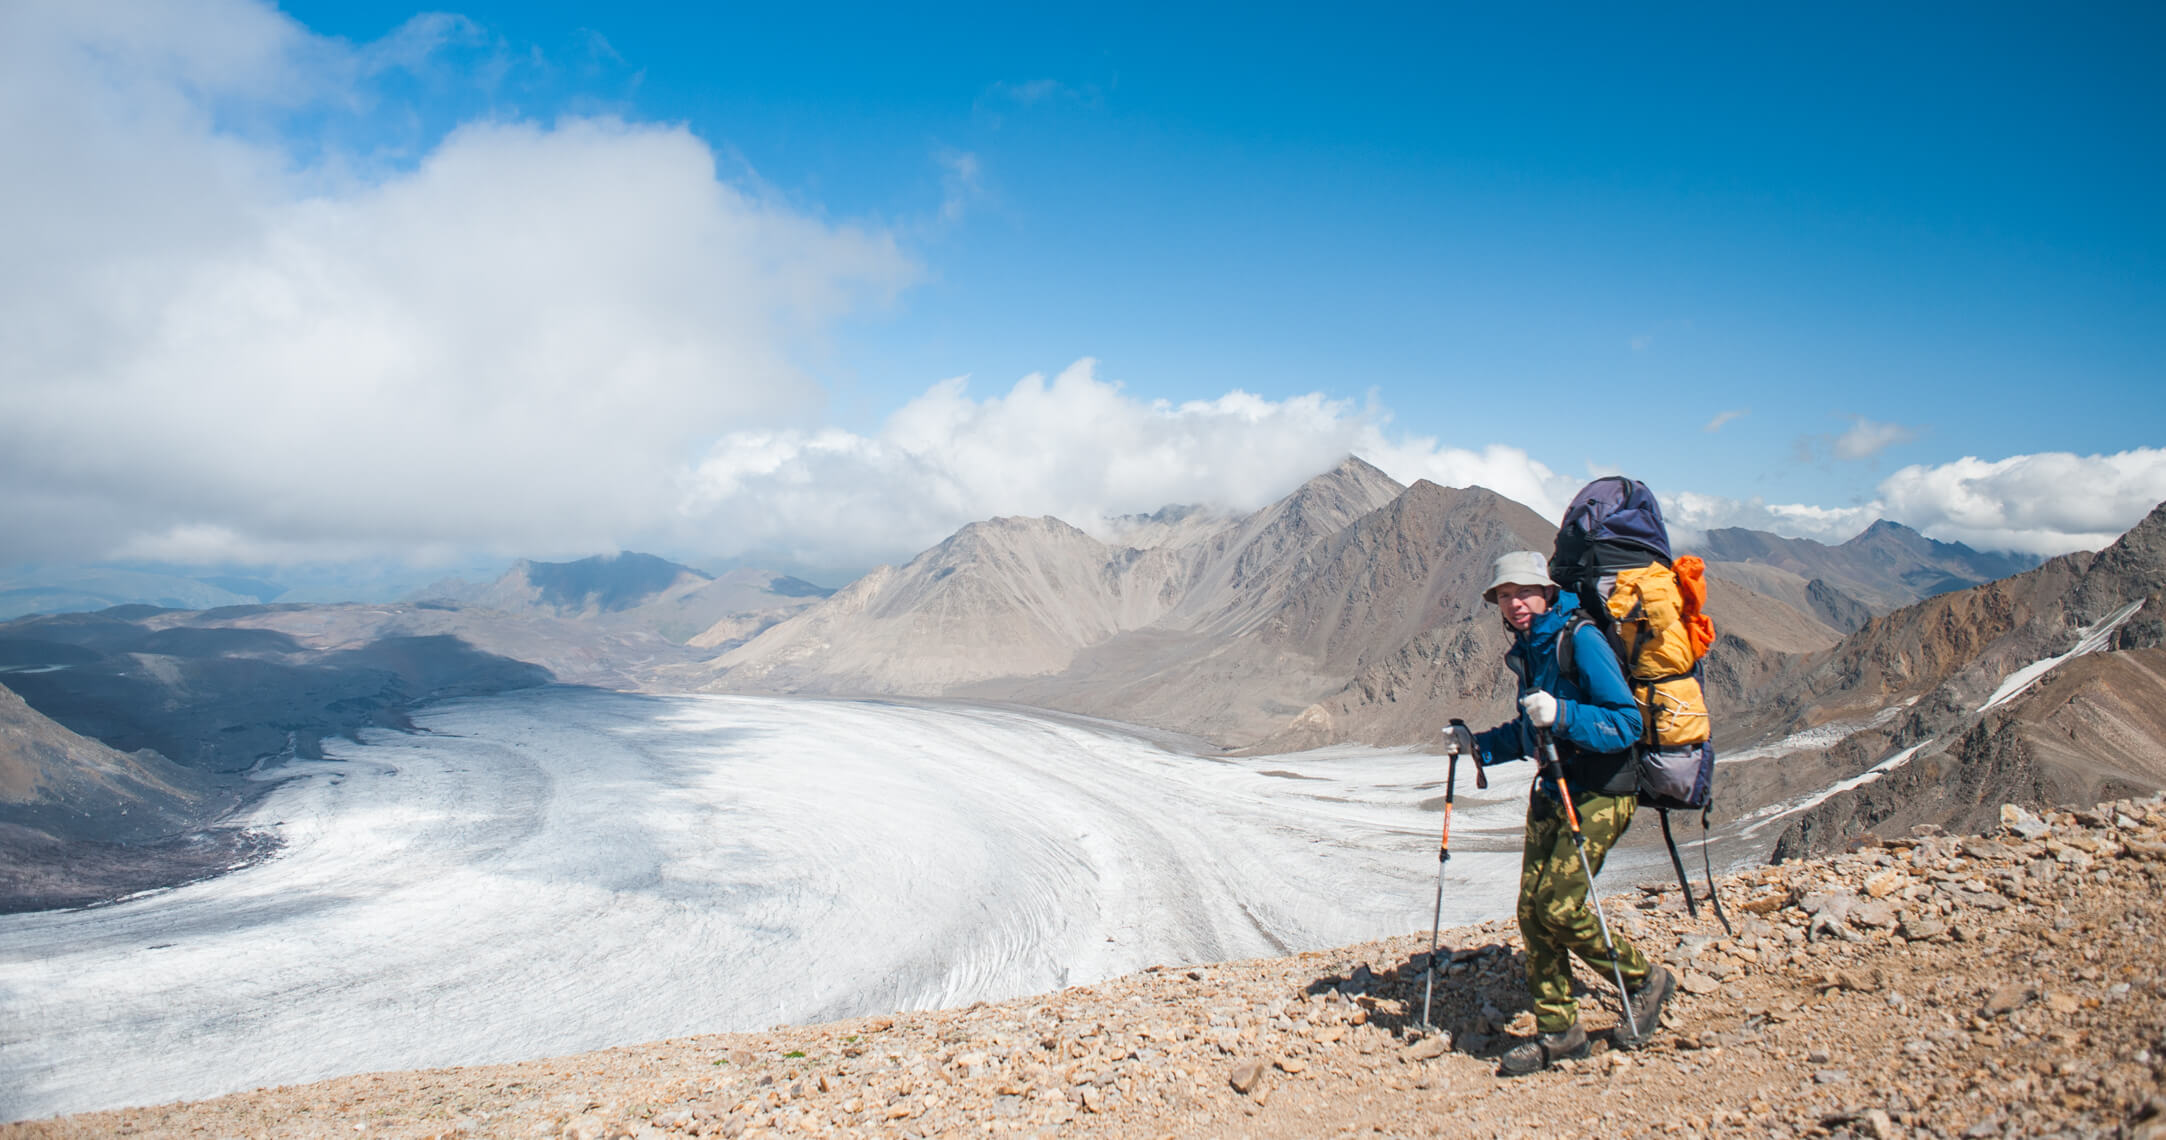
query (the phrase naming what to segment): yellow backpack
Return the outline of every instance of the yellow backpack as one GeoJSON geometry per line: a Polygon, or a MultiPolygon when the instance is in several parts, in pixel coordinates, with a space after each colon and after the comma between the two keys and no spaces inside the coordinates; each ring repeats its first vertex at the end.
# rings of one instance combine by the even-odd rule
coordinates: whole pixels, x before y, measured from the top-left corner
{"type": "Polygon", "coordinates": [[[1711,739],[1711,722],[1696,666],[1714,640],[1713,622],[1699,610],[1705,599],[1704,566],[1699,558],[1687,555],[1666,566],[1659,562],[1617,571],[1606,605],[1623,666],[1641,706],[1649,744],[1663,748],[1700,744],[1711,739]]]}

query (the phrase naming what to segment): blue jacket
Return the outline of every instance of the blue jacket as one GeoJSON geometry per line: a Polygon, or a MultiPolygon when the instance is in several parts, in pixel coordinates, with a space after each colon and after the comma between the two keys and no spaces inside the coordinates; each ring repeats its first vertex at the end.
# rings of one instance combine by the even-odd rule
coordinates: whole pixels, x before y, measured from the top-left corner
{"type": "MultiPolygon", "coordinates": [[[[1608,639],[1592,624],[1582,623],[1573,635],[1573,676],[1562,676],[1556,647],[1578,605],[1571,593],[1561,593],[1556,607],[1536,617],[1507,654],[1507,663],[1519,678],[1519,696],[1543,689],[1559,699],[1558,719],[1551,731],[1573,791],[1621,794],[1637,791],[1630,748],[1642,735],[1641,712],[1608,639]]],[[[1534,731],[1522,716],[1475,735],[1481,764],[1490,765],[1538,755],[1534,731]]],[[[1554,784],[1537,780],[1537,788],[1554,799],[1554,784]]]]}

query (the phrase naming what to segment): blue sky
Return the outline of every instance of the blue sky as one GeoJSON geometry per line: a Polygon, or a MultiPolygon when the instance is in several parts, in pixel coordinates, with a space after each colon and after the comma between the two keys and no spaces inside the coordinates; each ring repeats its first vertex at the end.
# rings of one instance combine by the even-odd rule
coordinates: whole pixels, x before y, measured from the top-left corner
{"type": "MultiPolygon", "coordinates": [[[[267,363],[261,334],[176,338],[208,318],[177,301],[109,382],[194,408],[233,371],[224,412],[315,443],[282,459],[312,469],[326,445],[310,423],[419,392],[453,430],[407,453],[326,465],[405,504],[381,511],[338,488],[267,507],[249,475],[204,458],[194,489],[132,485],[128,470],[86,471],[28,521],[59,539],[18,555],[280,562],[365,555],[441,560],[463,549],[552,555],[633,542],[711,560],[762,552],[841,565],[897,557],[987,513],[1114,514],[1187,498],[1256,506],[1352,447],[1404,478],[1485,482],[1549,511],[1592,473],[1623,469],[1650,481],[1685,523],[1755,525],[1839,541],[1883,513],[1944,538],[2048,552],[2098,544],[2166,497],[2166,235],[2155,202],[2166,166],[2165,16],[2155,6],[1563,5],[1544,10],[1095,9],[1034,14],[1005,8],[464,4],[454,18],[385,3],[202,3],[129,35],[34,4],[15,38],[74,46],[25,102],[75,94],[76,130],[9,143],[81,151],[57,169],[101,170],[90,139],[174,141],[167,168],[136,159],[140,178],[201,181],[204,211],[50,191],[94,234],[143,226],[236,238],[178,243],[175,278],[263,259],[219,289],[243,305],[295,295],[261,319],[296,342],[267,363]],[[665,412],[621,425],[596,408],[517,432],[553,388],[413,365],[516,355],[569,312],[591,337],[549,355],[609,376],[676,336],[684,352],[616,384],[665,412]],[[558,229],[585,210],[654,217],[656,226],[515,270],[517,235],[458,254],[489,201],[558,229]],[[365,292],[367,315],[407,305],[457,330],[385,349],[412,321],[365,320],[334,336],[295,323],[365,292]],[[592,432],[607,494],[553,483],[592,432]],[[425,231],[442,238],[385,273],[369,252],[425,231]],[[103,495],[127,521],[90,529],[54,522],[103,495]],[[706,156],[713,184],[644,200],[706,156]],[[294,381],[328,350],[343,379],[294,381]],[[474,485],[463,513],[432,501],[474,485]]],[[[14,364],[16,392],[102,367],[47,353],[14,364]]],[[[60,316],[16,318],[20,341],[48,344],[60,316]]]]}

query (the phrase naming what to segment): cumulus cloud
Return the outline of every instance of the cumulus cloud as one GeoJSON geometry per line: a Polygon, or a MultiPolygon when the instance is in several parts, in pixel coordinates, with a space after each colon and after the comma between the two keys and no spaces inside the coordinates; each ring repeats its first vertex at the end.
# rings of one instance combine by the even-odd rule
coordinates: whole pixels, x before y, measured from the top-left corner
{"type": "Polygon", "coordinates": [[[1739,527],[1835,544],[1849,539],[1883,516],[1883,505],[1877,502],[1848,508],[1830,508],[1804,504],[1771,504],[1760,498],[1740,500],[1685,490],[1662,495],[1666,521],[1678,545],[1690,545],[1700,534],[1713,529],[1739,527]]]}
{"type": "Polygon", "coordinates": [[[1264,505],[1355,453],[1402,481],[1426,478],[1451,485],[1481,484],[1556,516],[1574,489],[1517,448],[1493,447],[1477,452],[1438,446],[1434,439],[1391,438],[1381,413],[1313,394],[1272,401],[1239,390],[1211,400],[1174,403],[1131,398],[1085,359],[1051,378],[1027,376],[1003,394],[975,400],[963,379],[943,381],[900,409],[870,436],[836,430],[739,432],[722,439],[688,477],[684,502],[686,526],[798,558],[872,562],[907,557],[971,521],[998,515],[1052,515],[1089,530],[1111,518],[1185,502],[1245,511],[1264,505]]]}
{"type": "Polygon", "coordinates": [[[1883,482],[1879,489],[1890,516],[1944,541],[1960,541],[1976,547],[2050,554],[2105,547],[2166,499],[2166,449],[2139,448],[2114,454],[2083,456],[2059,452],[2017,456],[1995,461],[1967,457],[1948,464],[1905,467],[1883,482]]]}
{"type": "Polygon", "coordinates": [[[682,129],[597,118],[469,123],[405,167],[362,175],[376,159],[281,140],[282,116],[333,116],[370,98],[365,77],[461,32],[458,21],[421,20],[381,44],[358,48],[313,36],[274,10],[237,0],[131,5],[20,4],[0,12],[0,147],[18,159],[0,188],[0,529],[0,562],[137,555],[209,561],[320,557],[454,545],[531,553],[597,550],[671,524],[685,465],[731,428],[808,414],[821,395],[798,361],[840,317],[905,285],[914,269],[888,235],[813,218],[718,177],[709,145],[682,129]]]}
{"type": "Polygon", "coordinates": [[[1968,457],[1944,464],[1907,466],[1881,482],[1874,500],[1854,507],[1828,508],[1804,504],[1778,504],[1691,493],[1665,496],[1668,522],[1687,532],[1736,526],[1835,543],[1851,538],[1882,517],[1909,526],[1932,538],[1984,550],[2017,551],[2047,556],[2106,547],[2166,499],[2166,449],[2140,448],[2109,455],[2033,454],[1988,461],[1968,457]]]}

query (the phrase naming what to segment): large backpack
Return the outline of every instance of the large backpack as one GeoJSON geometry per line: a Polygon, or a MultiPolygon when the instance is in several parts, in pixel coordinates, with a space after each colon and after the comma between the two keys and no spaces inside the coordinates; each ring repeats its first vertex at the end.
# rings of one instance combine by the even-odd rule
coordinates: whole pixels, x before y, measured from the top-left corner
{"type": "MultiPolygon", "coordinates": [[[[1703,611],[1706,594],[1703,562],[1692,556],[1673,558],[1658,500],[1644,484],[1618,475],[1594,480],[1574,497],[1563,518],[1549,565],[1551,579],[1578,596],[1583,614],[1609,638],[1641,709],[1644,734],[1633,750],[1641,804],[1660,811],[1664,837],[1690,912],[1697,918],[1697,906],[1671,831],[1670,811],[1699,811],[1702,824],[1701,844],[1710,897],[1726,929],[1729,923],[1714,888],[1706,841],[1713,800],[1714,750],[1699,663],[1715,639],[1713,623],[1703,611]]],[[[1569,651],[1570,636],[1559,647],[1569,651]]]]}

